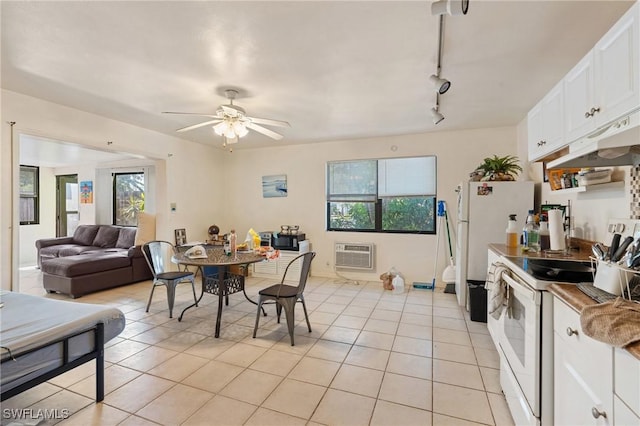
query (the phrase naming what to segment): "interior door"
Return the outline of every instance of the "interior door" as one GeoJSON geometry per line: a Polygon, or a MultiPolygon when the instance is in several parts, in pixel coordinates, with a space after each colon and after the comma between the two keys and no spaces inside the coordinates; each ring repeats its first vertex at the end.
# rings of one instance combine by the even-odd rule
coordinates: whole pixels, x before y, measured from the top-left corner
{"type": "Polygon", "coordinates": [[[79,223],[79,188],[77,175],[61,175],[56,177],[57,183],[56,212],[56,237],[72,236],[79,223]]]}

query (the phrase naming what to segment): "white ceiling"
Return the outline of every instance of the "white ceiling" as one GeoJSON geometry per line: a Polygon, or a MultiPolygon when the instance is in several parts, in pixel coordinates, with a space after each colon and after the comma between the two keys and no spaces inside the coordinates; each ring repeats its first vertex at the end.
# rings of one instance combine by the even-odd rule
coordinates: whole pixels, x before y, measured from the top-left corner
{"type": "MultiPolygon", "coordinates": [[[[175,129],[200,122],[198,117],[165,115],[162,111],[214,113],[218,105],[225,103],[223,89],[231,87],[241,90],[236,104],[245,108],[248,115],[290,121],[292,128],[283,130],[284,139],[278,142],[259,134],[249,134],[236,148],[268,146],[449,130],[513,126],[525,117],[528,110],[574,65],[633,3],[629,1],[471,1],[468,15],[445,18],[442,75],[452,81],[452,89],[441,97],[441,111],[447,118],[435,127],[428,112],[435,102],[435,93],[426,78],[436,71],[438,18],[431,15],[429,1],[227,1],[137,1],[56,1],[36,2],[3,0],[1,4],[2,87],[172,135],[175,129]]],[[[206,127],[177,135],[199,143],[221,146],[222,140],[206,127]]]]}

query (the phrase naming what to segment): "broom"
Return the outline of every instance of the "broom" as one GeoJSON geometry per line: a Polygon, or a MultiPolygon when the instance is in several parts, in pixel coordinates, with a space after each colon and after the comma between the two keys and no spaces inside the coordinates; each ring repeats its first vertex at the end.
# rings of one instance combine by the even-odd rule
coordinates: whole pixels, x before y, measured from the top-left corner
{"type": "Polygon", "coordinates": [[[444,215],[445,219],[447,234],[447,239],[450,257],[449,258],[449,265],[443,270],[442,280],[446,285],[444,292],[447,293],[455,293],[455,284],[456,274],[454,258],[453,257],[451,240],[448,215],[446,208],[446,204],[444,201],[445,206],[444,215]]]}

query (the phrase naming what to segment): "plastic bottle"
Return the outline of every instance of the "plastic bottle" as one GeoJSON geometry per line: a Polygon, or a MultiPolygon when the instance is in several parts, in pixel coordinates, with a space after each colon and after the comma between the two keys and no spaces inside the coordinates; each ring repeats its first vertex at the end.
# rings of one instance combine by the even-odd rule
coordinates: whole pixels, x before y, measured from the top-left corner
{"type": "Polygon", "coordinates": [[[542,215],[540,220],[539,237],[539,242],[541,251],[550,249],[550,233],[548,227],[547,215],[542,215]]]}
{"type": "Polygon", "coordinates": [[[392,281],[393,289],[393,293],[395,294],[399,294],[404,293],[404,280],[400,275],[396,275],[393,279],[392,281]]]}
{"type": "Polygon", "coordinates": [[[535,222],[533,210],[529,210],[525,226],[523,230],[524,242],[524,246],[533,251],[539,251],[539,230],[538,226],[535,222]]]}
{"type": "Polygon", "coordinates": [[[230,255],[231,255],[236,258],[237,248],[237,237],[234,229],[232,229],[229,236],[230,251],[230,255]]]}
{"type": "Polygon", "coordinates": [[[510,214],[508,224],[506,231],[506,247],[516,248],[518,245],[518,230],[517,225],[516,214],[510,214]]]}

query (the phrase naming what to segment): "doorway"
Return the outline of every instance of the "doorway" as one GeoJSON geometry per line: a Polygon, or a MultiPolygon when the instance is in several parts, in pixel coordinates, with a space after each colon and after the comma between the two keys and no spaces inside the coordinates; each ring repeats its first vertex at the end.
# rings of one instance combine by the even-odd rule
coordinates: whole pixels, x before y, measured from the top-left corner
{"type": "Polygon", "coordinates": [[[56,237],[72,236],[79,223],[79,192],[78,177],[75,173],[74,175],[62,175],[56,176],[56,188],[57,192],[56,201],[56,237]]]}

